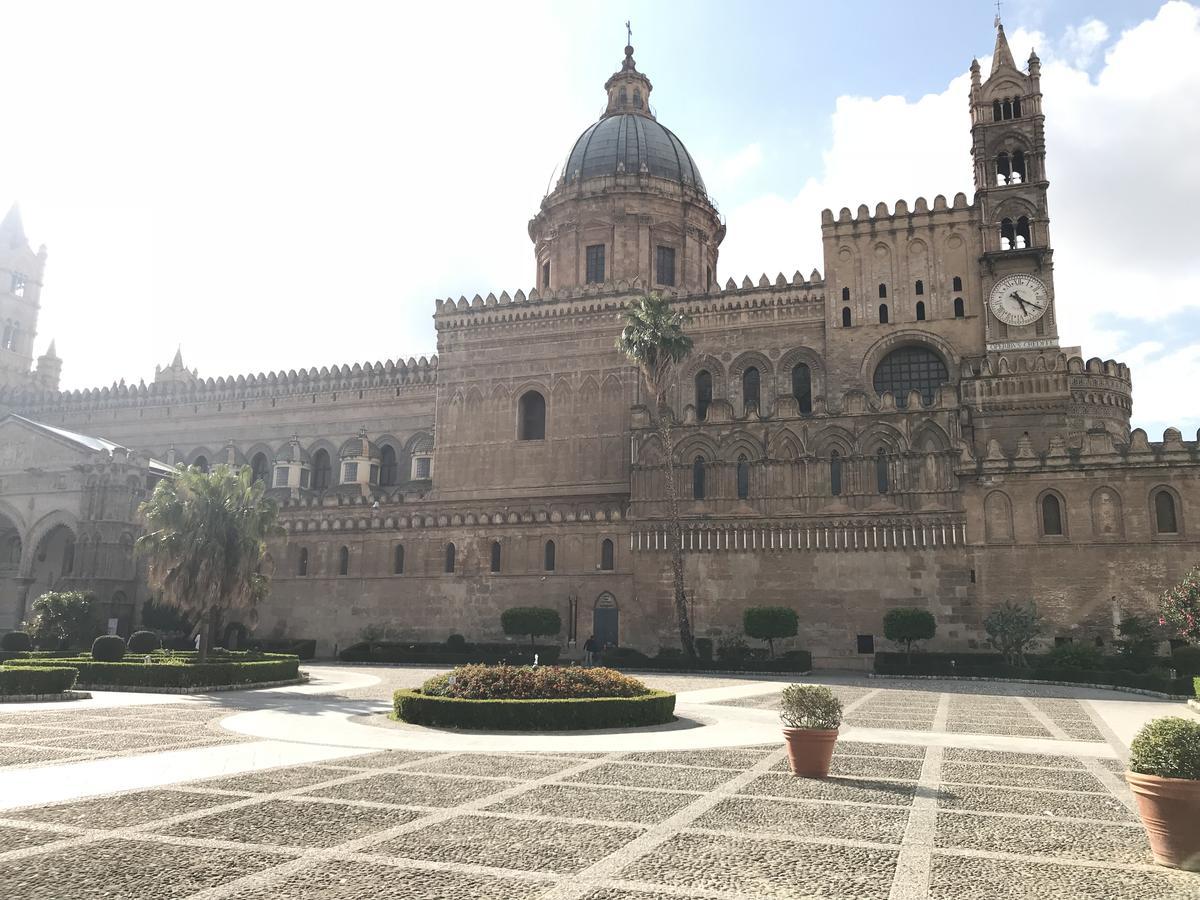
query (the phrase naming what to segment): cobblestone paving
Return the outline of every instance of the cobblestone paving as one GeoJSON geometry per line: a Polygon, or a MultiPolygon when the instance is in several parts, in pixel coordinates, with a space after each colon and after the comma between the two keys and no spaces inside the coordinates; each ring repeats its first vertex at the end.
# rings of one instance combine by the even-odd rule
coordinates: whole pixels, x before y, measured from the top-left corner
{"type": "MultiPolygon", "coordinates": [[[[0,813],[0,879],[5,895],[40,900],[259,900],[379,900],[533,900],[781,900],[785,898],[1011,898],[1107,900],[1179,900],[1200,897],[1200,876],[1155,868],[1120,775],[1120,760],[1045,752],[1014,752],[965,746],[985,735],[1040,737],[1054,740],[1101,741],[1101,732],[1085,704],[1072,698],[869,684],[840,686],[849,724],[914,732],[871,741],[840,740],[828,780],[797,779],[788,774],[781,745],[659,752],[506,754],[386,751],[214,778],[0,813]],[[936,732],[952,744],[924,746],[936,732]]],[[[153,750],[225,740],[214,721],[231,710],[203,703],[0,717],[0,752],[12,750],[12,765],[148,752],[142,737],[154,736],[153,750]]],[[[771,692],[720,704],[770,710],[779,696],[771,692]]]]}

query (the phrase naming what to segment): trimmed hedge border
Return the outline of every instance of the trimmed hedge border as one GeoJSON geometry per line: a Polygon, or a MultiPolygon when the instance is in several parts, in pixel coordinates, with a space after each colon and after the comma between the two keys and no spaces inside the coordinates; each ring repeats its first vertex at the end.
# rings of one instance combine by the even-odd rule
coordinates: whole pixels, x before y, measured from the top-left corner
{"type": "Polygon", "coordinates": [[[561,649],[558,645],[537,645],[534,649],[514,643],[467,643],[461,651],[450,650],[445,643],[376,641],[357,643],[343,649],[338,655],[339,661],[355,663],[434,665],[496,664],[532,665],[533,655],[537,653],[540,665],[555,665],[559,661],[561,649]]]}
{"type": "Polygon", "coordinates": [[[49,695],[60,694],[70,689],[76,682],[79,672],[77,667],[42,665],[44,666],[8,666],[0,667],[0,695],[9,696],[49,695]]]}
{"type": "Polygon", "coordinates": [[[77,670],[79,686],[97,690],[134,688],[141,689],[166,689],[170,691],[198,691],[232,687],[253,687],[295,682],[299,677],[299,659],[293,656],[278,656],[269,659],[249,661],[193,663],[96,662],[90,659],[64,659],[12,660],[8,665],[15,668],[38,666],[48,668],[63,666],[77,670]]]}
{"type": "Polygon", "coordinates": [[[900,674],[868,672],[866,676],[870,679],[891,680],[935,680],[1024,684],[1079,687],[1106,690],[1136,694],[1163,699],[1178,700],[1185,698],[1187,694],[1175,694],[1110,683],[1050,680],[996,676],[934,675],[900,674]]]}
{"type": "Polygon", "coordinates": [[[674,720],[675,693],[655,691],[636,697],[522,700],[475,700],[427,696],[416,690],[397,690],[393,696],[393,718],[408,723],[435,727],[503,731],[562,731],[633,727],[665,724],[674,720]]]}

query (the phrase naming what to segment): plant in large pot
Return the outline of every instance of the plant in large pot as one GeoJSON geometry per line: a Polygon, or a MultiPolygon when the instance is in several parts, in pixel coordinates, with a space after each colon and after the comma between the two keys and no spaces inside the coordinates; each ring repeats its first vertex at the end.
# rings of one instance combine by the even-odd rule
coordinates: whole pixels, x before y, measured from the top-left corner
{"type": "Polygon", "coordinates": [[[822,686],[793,684],[783,690],[780,711],[790,768],[793,775],[802,777],[821,778],[828,775],[842,715],[842,703],[828,688],[822,686]]]}
{"type": "Polygon", "coordinates": [[[1155,861],[1161,865],[1200,872],[1200,722],[1180,717],[1164,717],[1150,722],[1141,729],[1130,744],[1129,768],[1125,776],[1137,802],[1138,811],[1147,833],[1155,861]]]}

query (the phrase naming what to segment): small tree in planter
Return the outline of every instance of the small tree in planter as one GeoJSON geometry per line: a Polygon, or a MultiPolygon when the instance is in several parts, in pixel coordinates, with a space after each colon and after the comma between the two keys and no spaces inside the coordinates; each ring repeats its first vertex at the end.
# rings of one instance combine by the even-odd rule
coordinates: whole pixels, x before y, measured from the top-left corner
{"type": "Polygon", "coordinates": [[[1155,860],[1162,865],[1200,872],[1200,722],[1180,717],[1165,717],[1148,722],[1130,743],[1130,760],[1126,780],[1135,796],[1140,817],[1146,830],[1155,860]]]}
{"type": "Polygon", "coordinates": [[[535,637],[557,635],[561,630],[561,617],[556,610],[539,607],[513,607],[503,611],[501,615],[501,623],[504,634],[512,636],[530,635],[531,650],[535,649],[535,637]]]}
{"type": "Polygon", "coordinates": [[[827,776],[842,717],[842,703],[828,688],[823,686],[793,684],[782,690],[780,716],[783,723],[790,768],[794,776],[821,778],[827,776]]]}
{"type": "Polygon", "coordinates": [[[1026,663],[1025,654],[1029,647],[1042,634],[1042,618],[1033,602],[1023,605],[1007,601],[988,615],[984,621],[984,625],[989,644],[1006,657],[1008,665],[1024,667],[1026,663]]]}
{"type": "Polygon", "coordinates": [[[1160,624],[1170,627],[1191,644],[1200,644],[1200,567],[1192,568],[1180,583],[1164,592],[1160,598],[1160,624]]]}
{"type": "Polygon", "coordinates": [[[907,664],[911,665],[912,646],[914,642],[933,639],[936,632],[936,624],[934,616],[929,611],[917,608],[897,608],[888,611],[884,617],[883,623],[885,639],[905,646],[907,664]]]}
{"type": "Polygon", "coordinates": [[[774,657],[773,640],[796,636],[798,629],[798,616],[795,610],[787,607],[752,607],[745,610],[743,618],[743,629],[747,636],[768,642],[770,657],[774,657]]]}

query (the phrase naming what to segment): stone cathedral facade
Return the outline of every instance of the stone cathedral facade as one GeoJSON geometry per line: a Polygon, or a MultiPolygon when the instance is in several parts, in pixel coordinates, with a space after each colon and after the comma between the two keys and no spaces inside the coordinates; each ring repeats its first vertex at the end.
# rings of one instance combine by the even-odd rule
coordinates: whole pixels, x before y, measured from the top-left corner
{"type": "Polygon", "coordinates": [[[822,213],[823,271],[720,282],[716,273],[725,228],[690,153],[650,108],[651,81],[635,66],[632,47],[606,85],[607,110],[572,146],[557,183],[529,222],[535,289],[435,301],[436,357],[212,379],[187,369],[179,354],[147,384],[60,393],[57,355],[32,356],[45,252],[31,251],[15,211],[0,226],[0,573],[0,629],[15,627],[33,596],[50,586],[93,589],[123,631],[134,626],[145,592],[133,553],[139,501],[174,465],[250,465],[278,497],[289,538],[272,547],[275,584],[256,626],[262,637],[317,637],[323,652],[355,642],[368,626],[411,639],[497,638],[500,610],[513,605],[551,605],[563,614],[565,642],[596,636],[649,651],[675,643],[665,516],[664,467],[673,465],[681,488],[687,587],[698,635],[736,633],[747,605],[791,605],[800,612],[801,637],[821,665],[861,665],[882,641],[882,615],[896,605],[927,607],[939,620],[938,647],[980,646],[986,613],[1002,600],[1037,600],[1055,637],[1108,641],[1120,616],[1153,609],[1159,592],[1200,559],[1200,444],[1169,428],[1159,441],[1131,428],[1131,376],[1127,367],[1059,344],[1039,61],[1016,65],[1001,27],[987,78],[973,62],[969,100],[976,194],[822,213]],[[676,454],[664,460],[634,369],[613,349],[623,306],[650,289],[665,292],[688,317],[695,348],[675,384],[676,454]]]}

